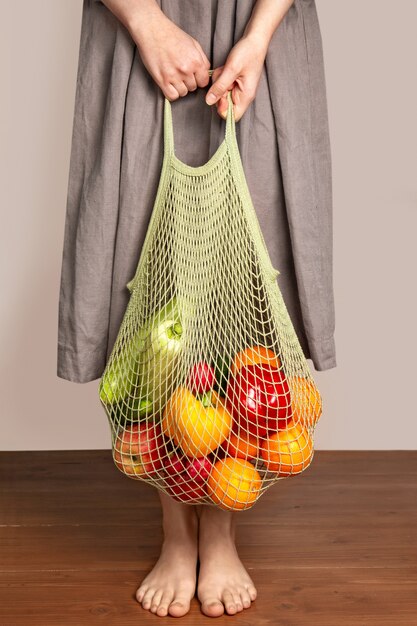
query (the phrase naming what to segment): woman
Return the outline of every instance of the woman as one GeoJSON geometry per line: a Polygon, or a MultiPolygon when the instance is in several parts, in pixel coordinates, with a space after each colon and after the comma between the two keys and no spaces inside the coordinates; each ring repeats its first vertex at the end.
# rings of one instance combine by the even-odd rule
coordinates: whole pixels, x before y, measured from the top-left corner
{"type": "MultiPolygon", "coordinates": [[[[58,376],[76,382],[87,382],[101,377],[116,337],[129,297],[126,285],[135,273],[159,178],[162,156],[163,96],[172,101],[182,99],[181,108],[173,106],[177,157],[194,167],[207,161],[221,140],[229,90],[232,94],[239,146],[250,190],[274,267],[280,269],[280,287],[306,357],[321,371],[335,366],[334,311],[332,277],[332,218],[330,153],[321,40],[314,0],[104,0],[84,0],[60,295],[58,351],[58,376]],[[208,68],[215,68],[210,86],[208,68]],[[207,88],[204,99],[200,88],[207,88]]],[[[238,556],[235,544],[235,514],[213,507],[184,505],[158,491],[163,511],[164,542],[159,560],[138,588],[136,596],[143,607],[159,615],[181,616],[187,613],[196,589],[196,563],[200,561],[197,591],[203,612],[209,616],[236,613],[250,606],[258,591],[238,556]]]]}

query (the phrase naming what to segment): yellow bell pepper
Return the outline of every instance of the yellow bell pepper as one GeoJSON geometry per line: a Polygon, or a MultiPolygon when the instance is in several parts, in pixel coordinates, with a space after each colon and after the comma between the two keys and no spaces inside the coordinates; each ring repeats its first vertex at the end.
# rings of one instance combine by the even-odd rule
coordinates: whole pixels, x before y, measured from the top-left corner
{"type": "Polygon", "coordinates": [[[229,435],[232,425],[232,416],[221,403],[220,396],[213,390],[205,394],[201,400],[184,386],[178,386],[166,403],[161,424],[162,432],[173,440],[176,446],[180,446],[184,454],[190,457],[200,457],[205,456],[216,449],[229,435]]]}

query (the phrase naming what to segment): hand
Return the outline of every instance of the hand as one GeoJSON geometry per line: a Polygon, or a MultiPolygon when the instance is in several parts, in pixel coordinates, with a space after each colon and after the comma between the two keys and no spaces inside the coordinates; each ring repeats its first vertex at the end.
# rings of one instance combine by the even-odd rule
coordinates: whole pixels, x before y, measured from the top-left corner
{"type": "Polygon", "coordinates": [[[255,97],[257,88],[263,67],[268,47],[267,43],[264,38],[248,34],[240,39],[231,50],[224,65],[217,68],[213,71],[212,77],[213,83],[206,95],[206,102],[210,105],[217,104],[218,114],[225,119],[227,114],[228,103],[227,98],[227,92],[232,90],[232,98],[235,121],[239,120],[243,115],[252,101],[255,97]],[[210,102],[209,95],[214,93],[215,99],[210,102]]]}
{"type": "Polygon", "coordinates": [[[181,29],[162,13],[145,23],[142,19],[140,26],[131,24],[130,33],[138,48],[142,60],[145,66],[166,97],[171,101],[187,95],[189,91],[193,91],[200,87],[206,87],[209,82],[209,73],[210,63],[198,41],[181,29]]]}

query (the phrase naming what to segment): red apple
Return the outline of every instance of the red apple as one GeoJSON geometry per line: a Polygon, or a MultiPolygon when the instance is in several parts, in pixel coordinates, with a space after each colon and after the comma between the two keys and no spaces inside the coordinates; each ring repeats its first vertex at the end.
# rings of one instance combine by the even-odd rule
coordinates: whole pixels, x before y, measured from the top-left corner
{"type": "Polygon", "coordinates": [[[185,465],[185,475],[188,476],[196,482],[200,484],[205,483],[212,469],[213,463],[206,457],[201,457],[199,458],[188,459],[185,465]]]}
{"type": "Polygon", "coordinates": [[[113,456],[116,466],[125,474],[137,476],[150,476],[162,468],[162,463],[160,454],[160,450],[164,445],[163,436],[159,424],[156,425],[146,420],[123,430],[118,436],[114,445],[114,452],[113,456]]]}
{"type": "Polygon", "coordinates": [[[169,476],[165,479],[167,486],[167,492],[176,500],[182,502],[197,502],[206,497],[206,492],[203,486],[199,483],[189,478],[184,473],[176,476],[169,476]]]}
{"type": "Polygon", "coordinates": [[[200,362],[193,365],[191,369],[185,386],[195,395],[203,394],[212,389],[216,381],[214,368],[206,362],[200,362]]]}
{"type": "Polygon", "coordinates": [[[184,471],[185,467],[184,462],[186,461],[186,457],[183,456],[185,455],[179,454],[176,450],[172,450],[166,454],[162,460],[164,469],[169,476],[176,476],[184,471]]]}

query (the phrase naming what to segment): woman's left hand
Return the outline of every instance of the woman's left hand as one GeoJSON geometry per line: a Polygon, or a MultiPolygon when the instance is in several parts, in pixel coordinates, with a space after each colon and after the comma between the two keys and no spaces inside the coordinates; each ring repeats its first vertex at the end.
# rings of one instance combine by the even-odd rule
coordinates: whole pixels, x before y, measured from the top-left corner
{"type": "Polygon", "coordinates": [[[242,37],[231,50],[224,65],[214,69],[212,76],[212,84],[206,95],[206,102],[210,105],[216,104],[219,115],[225,119],[228,106],[227,95],[228,91],[232,91],[232,96],[235,121],[240,120],[255,96],[267,52],[268,46],[264,38],[249,34],[242,37]],[[211,94],[215,95],[213,100],[209,99],[211,94]]]}

